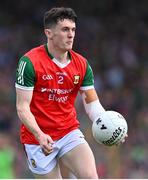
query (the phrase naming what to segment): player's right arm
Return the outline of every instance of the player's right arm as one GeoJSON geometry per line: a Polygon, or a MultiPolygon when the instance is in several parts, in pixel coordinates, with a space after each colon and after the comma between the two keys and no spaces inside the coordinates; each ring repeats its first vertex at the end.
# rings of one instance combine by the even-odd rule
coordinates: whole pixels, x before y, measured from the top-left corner
{"type": "Polygon", "coordinates": [[[52,145],[53,141],[49,135],[43,133],[36,121],[35,118],[30,109],[30,104],[32,99],[34,82],[35,82],[35,75],[32,63],[31,62],[28,58],[24,57],[22,58],[21,58],[18,64],[18,66],[16,76],[16,107],[19,118],[22,122],[28,129],[29,131],[33,133],[35,137],[38,141],[46,155],[48,153],[52,150],[52,146],[49,144],[51,143],[52,145]]]}

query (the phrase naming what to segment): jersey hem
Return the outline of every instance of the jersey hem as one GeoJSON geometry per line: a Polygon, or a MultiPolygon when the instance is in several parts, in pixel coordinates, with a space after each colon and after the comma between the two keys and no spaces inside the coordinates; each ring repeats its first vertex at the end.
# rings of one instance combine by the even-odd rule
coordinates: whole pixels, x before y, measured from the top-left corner
{"type": "MultiPolygon", "coordinates": [[[[51,138],[54,140],[52,141],[56,141],[60,139],[69,133],[74,130],[79,129],[79,125],[75,126],[68,131],[59,135],[54,137],[54,136],[51,135],[51,138]]],[[[34,139],[32,140],[25,139],[22,137],[22,133],[20,139],[20,140],[22,144],[32,144],[37,145],[40,143],[38,141],[34,139]]]]}
{"type": "Polygon", "coordinates": [[[33,90],[34,88],[35,87],[30,87],[22,86],[16,83],[15,82],[15,87],[19,89],[26,90],[33,90]]]}

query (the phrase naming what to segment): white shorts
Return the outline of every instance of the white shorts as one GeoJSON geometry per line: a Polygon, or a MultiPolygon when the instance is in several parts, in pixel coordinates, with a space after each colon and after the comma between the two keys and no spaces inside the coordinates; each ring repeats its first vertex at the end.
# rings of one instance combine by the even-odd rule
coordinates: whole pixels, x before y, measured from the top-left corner
{"type": "Polygon", "coordinates": [[[27,154],[27,160],[29,167],[29,168],[33,173],[38,174],[46,174],[50,172],[55,167],[57,163],[57,159],[64,155],[64,154],[68,152],[80,144],[85,143],[87,143],[85,139],[84,140],[84,136],[82,133],[79,129],[76,129],[66,135],[62,138],[57,141],[55,141],[53,146],[54,148],[52,153],[47,156],[45,156],[41,149],[40,145],[35,145],[25,144],[25,150],[27,154]]]}

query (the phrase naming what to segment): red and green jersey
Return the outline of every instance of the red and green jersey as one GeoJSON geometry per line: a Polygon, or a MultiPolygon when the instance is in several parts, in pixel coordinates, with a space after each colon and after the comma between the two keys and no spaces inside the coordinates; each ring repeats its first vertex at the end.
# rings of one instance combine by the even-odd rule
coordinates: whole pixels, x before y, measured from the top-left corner
{"type": "MultiPolygon", "coordinates": [[[[93,74],[91,68],[86,59],[77,53],[72,50],[69,51],[69,55],[70,59],[66,64],[62,64],[58,61],[49,53],[46,45],[43,45],[33,49],[24,55],[19,61],[18,65],[16,78],[16,82],[15,86],[20,89],[27,90],[33,90],[33,95],[30,106],[31,111],[35,118],[39,126],[44,133],[48,134],[55,140],[59,139],[71,131],[79,127],[79,122],[77,119],[76,111],[74,105],[77,94],[80,89],[84,90],[89,89],[94,87],[94,81],[93,74]]],[[[32,133],[22,124],[21,131],[21,142],[28,144],[38,144],[38,143],[32,133]]]]}

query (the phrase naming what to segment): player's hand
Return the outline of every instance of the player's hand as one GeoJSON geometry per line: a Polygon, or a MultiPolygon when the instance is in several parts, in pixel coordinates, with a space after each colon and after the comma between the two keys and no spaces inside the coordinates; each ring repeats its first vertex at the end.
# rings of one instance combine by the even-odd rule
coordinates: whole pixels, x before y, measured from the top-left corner
{"type": "Polygon", "coordinates": [[[124,143],[125,142],[127,137],[129,136],[126,134],[125,138],[123,138],[120,142],[116,144],[117,146],[124,143]]]}
{"type": "Polygon", "coordinates": [[[43,133],[39,135],[38,138],[39,143],[43,152],[46,156],[50,154],[53,150],[53,146],[51,146],[55,143],[54,142],[50,136],[46,134],[43,133]]]}

